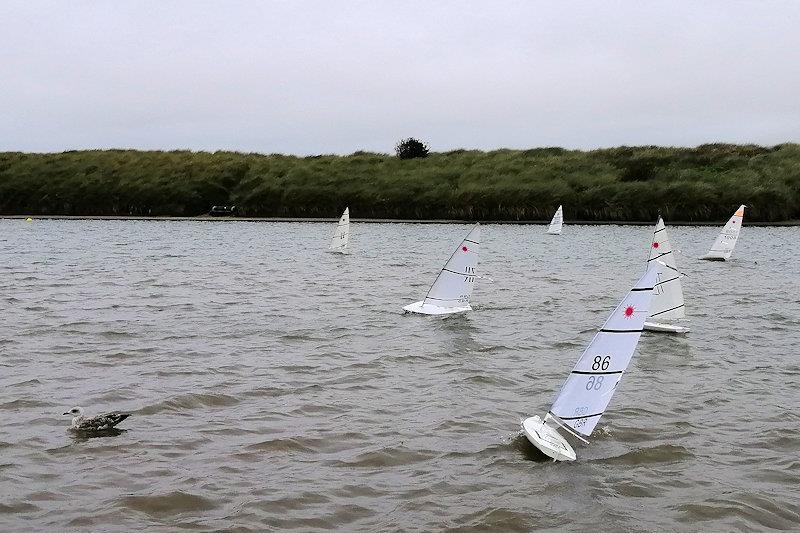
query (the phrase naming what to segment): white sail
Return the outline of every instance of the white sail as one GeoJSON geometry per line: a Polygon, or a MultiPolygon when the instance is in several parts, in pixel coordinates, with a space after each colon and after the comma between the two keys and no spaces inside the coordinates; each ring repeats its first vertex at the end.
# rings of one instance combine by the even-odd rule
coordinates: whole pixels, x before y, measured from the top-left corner
{"type": "Polygon", "coordinates": [[[661,320],[669,320],[685,318],[685,307],[681,281],[681,275],[677,267],[663,218],[659,217],[653,234],[648,261],[648,268],[655,268],[658,272],[653,297],[650,308],[650,318],[661,320]]]}
{"type": "Polygon", "coordinates": [[[349,241],[349,207],[344,209],[344,211],[339,221],[331,241],[330,250],[334,252],[346,253],[347,248],[349,241]]]}
{"type": "Polygon", "coordinates": [[[561,424],[585,436],[589,436],[599,421],[631,360],[642,332],[645,320],[648,316],[658,270],[650,267],[613,312],[585,350],[568,377],[551,408],[549,414],[561,424]]]}
{"type": "Polygon", "coordinates": [[[745,208],[745,205],[741,205],[727,223],[724,227],[707,254],[700,259],[715,260],[725,260],[729,259],[733,251],[739,236],[745,208]]]}
{"type": "Polygon", "coordinates": [[[552,219],[547,232],[549,234],[560,234],[562,229],[563,221],[563,212],[562,207],[560,204],[552,219]]]}
{"type": "Polygon", "coordinates": [[[460,243],[442,269],[423,300],[404,307],[405,311],[427,314],[444,314],[470,310],[470,300],[476,277],[476,271],[480,238],[480,225],[476,224],[475,226],[460,243]]]}

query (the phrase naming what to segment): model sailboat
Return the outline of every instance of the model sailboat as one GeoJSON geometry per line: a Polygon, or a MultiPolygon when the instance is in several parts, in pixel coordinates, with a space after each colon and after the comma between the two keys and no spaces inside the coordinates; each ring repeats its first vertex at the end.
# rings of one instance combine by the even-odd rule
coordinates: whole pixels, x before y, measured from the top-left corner
{"type": "Polygon", "coordinates": [[[560,204],[552,219],[547,231],[548,234],[558,235],[561,234],[562,227],[563,223],[563,212],[562,207],[560,204]]]}
{"type": "Polygon", "coordinates": [[[741,205],[727,223],[713,244],[709,252],[699,259],[722,261],[728,260],[732,254],[739,236],[745,208],[745,205],[741,205]]]}
{"type": "Polygon", "coordinates": [[[556,460],[574,460],[577,456],[568,441],[558,432],[557,427],[565,429],[568,433],[585,442],[597,425],[631,360],[642,332],[643,326],[648,314],[658,270],[651,267],[641,278],[616,308],[585,350],[568,377],[551,408],[543,420],[538,415],[525,419],[522,424],[522,429],[529,441],[546,455],[556,460]]]}
{"type": "Polygon", "coordinates": [[[480,225],[476,224],[455,250],[440,272],[427,294],[424,300],[405,306],[403,311],[431,315],[443,315],[467,311],[471,311],[470,300],[476,276],[476,270],[480,237],[480,225]]]}
{"type": "Polygon", "coordinates": [[[349,241],[349,207],[346,207],[339,221],[331,241],[330,248],[330,252],[346,253],[349,241]]]}
{"type": "Polygon", "coordinates": [[[653,235],[650,248],[650,253],[647,263],[648,268],[655,268],[658,273],[651,304],[649,318],[644,324],[644,329],[651,331],[677,333],[686,333],[690,330],[686,327],[656,322],[663,320],[667,321],[685,318],[685,307],[681,281],[681,274],[677,267],[665,225],[663,219],[659,216],[653,235]]]}

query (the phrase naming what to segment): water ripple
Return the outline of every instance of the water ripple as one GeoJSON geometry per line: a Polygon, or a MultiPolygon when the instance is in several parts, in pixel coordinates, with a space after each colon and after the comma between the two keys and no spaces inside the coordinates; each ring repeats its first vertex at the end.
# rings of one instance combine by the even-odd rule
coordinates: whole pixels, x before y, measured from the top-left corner
{"type": "Polygon", "coordinates": [[[800,237],[798,228],[745,228],[732,263],[695,262],[713,240],[716,228],[670,228],[670,236],[680,248],[691,334],[682,338],[647,333],[608,411],[587,445],[575,442],[578,462],[554,464],[527,441],[518,428],[523,416],[544,413],[584,346],[641,270],[642,250],[650,243],[650,227],[568,226],[559,238],[547,237],[540,226],[485,225],[479,268],[496,280],[476,283],[472,314],[436,319],[401,314],[402,306],[421,298],[452,247],[469,228],[460,225],[354,224],[351,255],[323,254],[333,226],[326,224],[167,222],[0,220],[0,293],[8,312],[0,325],[0,492],[0,531],[129,530],[257,531],[284,529],[365,531],[714,530],[800,529],[797,485],[800,366],[793,356],[800,341],[800,283],[794,258],[782,252],[800,237]],[[116,409],[133,412],[119,432],[96,439],[71,436],[64,411],[77,404],[92,412],[116,409]],[[575,250],[598,250],[591,257],[575,250]]]}

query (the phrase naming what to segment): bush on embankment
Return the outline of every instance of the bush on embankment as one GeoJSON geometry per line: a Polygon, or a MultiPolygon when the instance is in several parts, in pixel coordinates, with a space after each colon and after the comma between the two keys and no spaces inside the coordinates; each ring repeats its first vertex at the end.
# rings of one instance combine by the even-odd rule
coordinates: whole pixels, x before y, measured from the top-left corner
{"type": "Polygon", "coordinates": [[[625,147],[588,151],[547,148],[490,151],[458,150],[405,160],[385,154],[358,152],[348,156],[319,156],[303,157],[220,152],[105,150],[44,154],[0,152],[0,214],[193,216],[208,212],[212,205],[236,204],[242,216],[285,217],[337,217],[346,205],[355,217],[411,219],[518,220],[548,220],[557,205],[563,203],[566,220],[652,221],[660,210],[668,221],[722,221],[741,203],[748,204],[747,221],[775,222],[800,219],[800,144],[772,146],[711,144],[695,148],[625,147]]]}

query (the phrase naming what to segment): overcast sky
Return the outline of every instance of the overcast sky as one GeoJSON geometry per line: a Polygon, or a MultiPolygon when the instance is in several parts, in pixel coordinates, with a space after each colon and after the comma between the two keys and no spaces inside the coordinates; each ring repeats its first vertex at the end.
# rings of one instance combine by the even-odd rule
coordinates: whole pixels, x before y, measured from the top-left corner
{"type": "Polygon", "coordinates": [[[398,140],[412,135],[429,143],[434,151],[462,148],[492,149],[555,146],[582,148],[648,144],[692,146],[708,142],[800,143],[800,1],[517,2],[371,1],[70,1],[3,0],[0,4],[0,150],[41,151],[98,148],[229,150],[302,154],[349,153],[358,150],[390,152],[398,140]]]}

